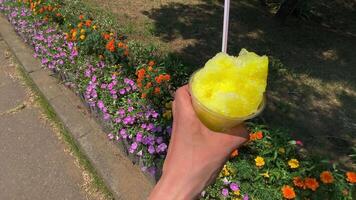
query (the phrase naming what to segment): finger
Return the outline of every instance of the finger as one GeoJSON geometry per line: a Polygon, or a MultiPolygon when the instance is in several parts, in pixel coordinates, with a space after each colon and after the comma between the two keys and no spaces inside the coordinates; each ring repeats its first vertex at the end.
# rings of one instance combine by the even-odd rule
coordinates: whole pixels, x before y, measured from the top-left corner
{"type": "Polygon", "coordinates": [[[184,114],[191,115],[189,114],[194,114],[194,112],[192,104],[191,96],[189,92],[188,85],[185,85],[181,87],[176,91],[175,98],[175,109],[179,109],[187,113],[184,114]]]}

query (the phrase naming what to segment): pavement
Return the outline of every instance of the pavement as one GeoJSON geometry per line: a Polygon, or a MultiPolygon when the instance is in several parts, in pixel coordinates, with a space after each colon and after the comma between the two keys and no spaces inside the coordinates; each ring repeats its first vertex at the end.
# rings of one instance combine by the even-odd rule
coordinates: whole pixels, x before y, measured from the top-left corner
{"type": "Polygon", "coordinates": [[[0,171],[0,199],[9,200],[41,199],[62,200],[66,199],[73,200],[90,199],[82,186],[84,182],[81,169],[75,163],[75,158],[70,155],[66,149],[66,144],[60,140],[55,130],[44,116],[40,107],[36,105],[35,98],[26,85],[22,83],[17,74],[14,61],[9,49],[5,42],[0,35],[0,171]]]}

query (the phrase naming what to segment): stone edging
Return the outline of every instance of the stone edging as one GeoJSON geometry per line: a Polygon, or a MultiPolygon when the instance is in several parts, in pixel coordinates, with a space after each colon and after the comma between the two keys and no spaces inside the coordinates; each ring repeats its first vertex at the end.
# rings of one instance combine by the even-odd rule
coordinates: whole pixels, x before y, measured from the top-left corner
{"type": "Polygon", "coordinates": [[[15,32],[12,26],[3,15],[0,15],[0,34],[18,60],[20,65],[52,107],[58,117],[62,122],[69,133],[71,133],[76,142],[113,194],[115,199],[132,200],[136,200],[146,199],[154,184],[154,180],[150,179],[142,173],[138,166],[134,165],[123,151],[122,151],[110,141],[107,138],[101,127],[89,114],[78,96],[59,82],[48,69],[44,69],[39,61],[33,57],[33,50],[27,46],[15,32]]]}

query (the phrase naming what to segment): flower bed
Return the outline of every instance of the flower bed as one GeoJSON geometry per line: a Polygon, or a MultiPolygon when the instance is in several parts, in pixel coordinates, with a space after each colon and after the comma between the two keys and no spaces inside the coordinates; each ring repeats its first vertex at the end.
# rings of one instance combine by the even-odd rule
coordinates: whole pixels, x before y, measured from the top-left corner
{"type": "MultiPolygon", "coordinates": [[[[182,70],[177,68],[180,64],[168,58],[158,56],[154,49],[146,48],[134,42],[127,43],[124,35],[108,28],[97,20],[87,12],[75,13],[70,11],[72,6],[70,1],[49,0],[36,1],[28,0],[17,1],[13,0],[0,0],[0,11],[4,13],[17,32],[34,50],[34,56],[41,60],[42,64],[58,75],[68,87],[72,88],[81,98],[91,112],[101,123],[107,132],[109,139],[123,146],[130,158],[142,167],[142,170],[154,176],[158,176],[167,150],[171,129],[172,118],[171,109],[172,94],[176,87],[187,81],[188,75],[182,70]]],[[[308,155],[303,148],[302,142],[292,140],[283,132],[276,130],[268,130],[264,126],[248,123],[251,133],[249,142],[238,150],[234,151],[215,182],[202,193],[202,199],[343,199],[352,199],[356,177],[356,173],[344,171],[324,160],[314,158],[308,155]]]]}

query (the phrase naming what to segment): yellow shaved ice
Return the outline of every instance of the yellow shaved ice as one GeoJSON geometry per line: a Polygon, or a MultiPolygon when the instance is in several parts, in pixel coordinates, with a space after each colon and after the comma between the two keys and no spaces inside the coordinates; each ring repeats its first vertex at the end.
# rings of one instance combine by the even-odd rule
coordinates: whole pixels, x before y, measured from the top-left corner
{"type": "Polygon", "coordinates": [[[256,112],[263,99],[263,96],[267,85],[268,65],[268,56],[260,56],[252,52],[242,49],[238,57],[230,56],[225,53],[219,53],[205,64],[205,67],[200,70],[195,74],[191,83],[191,89],[196,99],[203,105],[211,110],[224,116],[232,118],[245,117],[256,112]]]}

